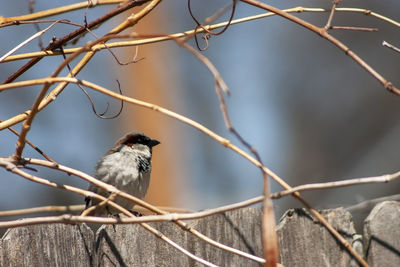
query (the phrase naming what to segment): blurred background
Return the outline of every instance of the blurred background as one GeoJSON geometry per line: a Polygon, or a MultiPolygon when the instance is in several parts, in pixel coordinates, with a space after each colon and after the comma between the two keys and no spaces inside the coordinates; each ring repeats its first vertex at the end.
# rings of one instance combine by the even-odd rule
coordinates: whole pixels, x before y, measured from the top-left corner
{"type": "MultiPolygon", "coordinates": [[[[226,100],[233,125],[245,139],[257,148],[265,164],[292,186],[310,183],[332,181],[391,173],[399,170],[400,148],[400,97],[386,91],[381,84],[335,46],[313,33],[276,16],[232,26],[223,35],[211,37],[209,49],[202,53],[213,62],[230,88],[231,94],[226,100]]],[[[27,138],[59,163],[91,174],[98,159],[126,132],[137,130],[161,141],[161,145],[154,148],[152,180],[146,200],[153,204],[198,210],[245,200],[262,194],[262,175],[257,168],[244,159],[193,128],[159,113],[125,103],[122,114],[114,120],[104,120],[95,116],[86,97],[77,86],[69,85],[56,100],[37,115],[27,138]]],[[[243,148],[241,144],[226,130],[214,89],[214,80],[208,69],[191,54],[173,42],[169,41],[140,47],[138,53],[139,62],[126,66],[119,65],[107,50],[100,51],[77,77],[117,91],[119,81],[125,95],[156,104],[191,118],[243,148]]],[[[400,54],[382,46],[382,40],[400,46],[400,28],[372,17],[354,13],[337,13],[333,20],[333,26],[353,26],[379,28],[379,32],[343,31],[331,31],[331,34],[347,45],[376,70],[396,86],[400,86],[400,54]]],[[[0,169],[0,211],[48,205],[83,204],[83,197],[30,182],[0,169]]],[[[353,205],[366,200],[399,193],[400,181],[394,181],[388,184],[376,184],[302,193],[304,198],[319,209],[353,205]]],[[[141,34],[162,34],[186,31],[194,28],[195,24],[189,15],[186,1],[172,0],[162,2],[152,13],[131,30],[141,34]]],[[[0,92],[0,120],[6,120],[30,108],[41,87],[35,86],[0,92]]],[[[395,0],[365,1],[343,1],[339,7],[365,8],[400,22],[400,2],[395,0]]],[[[0,28],[0,57],[36,32],[33,24],[0,28]]],[[[47,57],[17,80],[26,80],[48,76],[61,61],[62,57],[47,57]]],[[[193,10],[200,22],[231,1],[192,0],[193,10]]],[[[59,183],[65,183],[86,189],[88,184],[82,179],[39,168],[37,175],[59,183]]],[[[0,1],[0,15],[6,17],[27,14],[29,4],[27,0],[0,1]]],[[[110,104],[108,115],[116,114],[120,106],[120,102],[87,89],[100,113],[110,104]]],[[[4,157],[14,154],[17,137],[6,129],[0,132],[0,156],[4,157]]],[[[297,6],[331,8],[331,1],[274,1],[267,2],[279,8],[289,8],[297,6]]],[[[45,47],[54,35],[59,38],[76,28],[59,24],[42,36],[45,47]]],[[[274,202],[278,219],[286,209],[302,206],[290,196],[274,202]]],[[[329,13],[302,13],[296,15],[318,26],[325,26],[329,13]]],[[[4,80],[22,65],[21,61],[0,64],[0,80],[4,80]]],[[[262,13],[264,11],[238,2],[235,18],[262,13]]],[[[99,36],[105,34],[130,14],[125,13],[93,31],[99,36]]],[[[35,11],[62,6],[71,1],[48,1],[35,1],[35,11]]],[[[91,21],[111,10],[115,6],[99,6],[88,10],[87,20],[91,21]]],[[[122,63],[132,60],[135,54],[135,48],[113,49],[122,63]]],[[[58,17],[83,24],[85,10],[78,10],[58,17]]],[[[19,53],[39,50],[37,39],[21,49],[19,53]]],[[[27,146],[22,156],[40,158],[39,154],[27,146]]],[[[272,185],[272,192],[282,190],[274,181],[272,185]]],[[[226,14],[217,21],[226,21],[230,14],[226,14]]],[[[89,34],[80,43],[94,39],[89,34]]],[[[366,214],[352,214],[362,220],[366,214]]],[[[21,124],[13,126],[19,132],[21,124]]],[[[40,24],[41,30],[49,24],[40,24]]]]}

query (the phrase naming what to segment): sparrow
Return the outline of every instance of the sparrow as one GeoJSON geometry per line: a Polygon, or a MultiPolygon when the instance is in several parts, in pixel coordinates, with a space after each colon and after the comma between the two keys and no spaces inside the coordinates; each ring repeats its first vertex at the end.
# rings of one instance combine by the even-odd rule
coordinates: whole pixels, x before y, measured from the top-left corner
{"type": "MultiPolygon", "coordinates": [[[[122,138],[108,151],[102,156],[95,166],[94,177],[106,183],[113,185],[118,189],[141,199],[145,196],[149,186],[151,169],[152,148],[160,143],[159,141],[148,137],[145,134],[137,132],[131,132],[122,138]]],[[[108,205],[103,205],[91,212],[90,215],[99,216],[103,216],[112,215],[120,212],[108,205]]],[[[113,201],[119,205],[129,210],[133,208],[134,204],[130,201],[116,196],[113,201]]],[[[101,195],[105,197],[109,196],[110,193],[90,183],[88,190],[101,195]]],[[[86,209],[101,202],[100,200],[86,197],[86,209]]]]}

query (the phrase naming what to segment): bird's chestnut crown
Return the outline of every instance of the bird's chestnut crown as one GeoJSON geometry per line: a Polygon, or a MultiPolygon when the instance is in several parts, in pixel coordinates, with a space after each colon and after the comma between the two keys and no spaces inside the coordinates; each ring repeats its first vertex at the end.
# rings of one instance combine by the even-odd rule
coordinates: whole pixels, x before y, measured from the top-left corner
{"type": "Polygon", "coordinates": [[[130,146],[134,145],[135,144],[141,144],[146,145],[151,148],[152,147],[157,145],[161,143],[158,140],[154,139],[152,139],[141,133],[132,133],[130,134],[129,134],[122,139],[121,139],[120,143],[123,144],[130,146]]]}

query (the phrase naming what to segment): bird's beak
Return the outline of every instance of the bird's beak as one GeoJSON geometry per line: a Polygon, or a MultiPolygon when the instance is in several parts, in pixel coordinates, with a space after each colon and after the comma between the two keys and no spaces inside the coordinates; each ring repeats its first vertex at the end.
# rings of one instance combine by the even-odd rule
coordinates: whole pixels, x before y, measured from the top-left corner
{"type": "Polygon", "coordinates": [[[155,139],[151,139],[151,141],[149,143],[150,147],[156,146],[157,145],[161,143],[159,141],[155,139]]]}

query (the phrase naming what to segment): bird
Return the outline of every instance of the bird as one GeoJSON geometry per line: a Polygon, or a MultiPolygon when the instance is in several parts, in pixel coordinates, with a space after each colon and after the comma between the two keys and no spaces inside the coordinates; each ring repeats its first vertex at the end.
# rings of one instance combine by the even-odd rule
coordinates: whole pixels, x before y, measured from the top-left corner
{"type": "MultiPolygon", "coordinates": [[[[150,180],[152,153],[152,148],[160,143],[158,140],[150,138],[143,133],[139,132],[132,132],[127,134],[116,142],[114,146],[101,157],[95,166],[94,177],[104,182],[114,186],[118,189],[141,199],[146,195],[149,186],[150,180]]],[[[98,206],[93,212],[92,210],[89,215],[100,216],[112,216],[118,213],[117,210],[107,205],[98,206]]],[[[133,209],[134,203],[118,196],[112,200],[119,205],[129,210],[133,209]]],[[[90,184],[88,190],[106,197],[111,194],[107,191],[93,184],[90,184]]],[[[101,202],[98,198],[85,197],[86,205],[85,210],[92,206],[99,204],[101,202]]]]}

